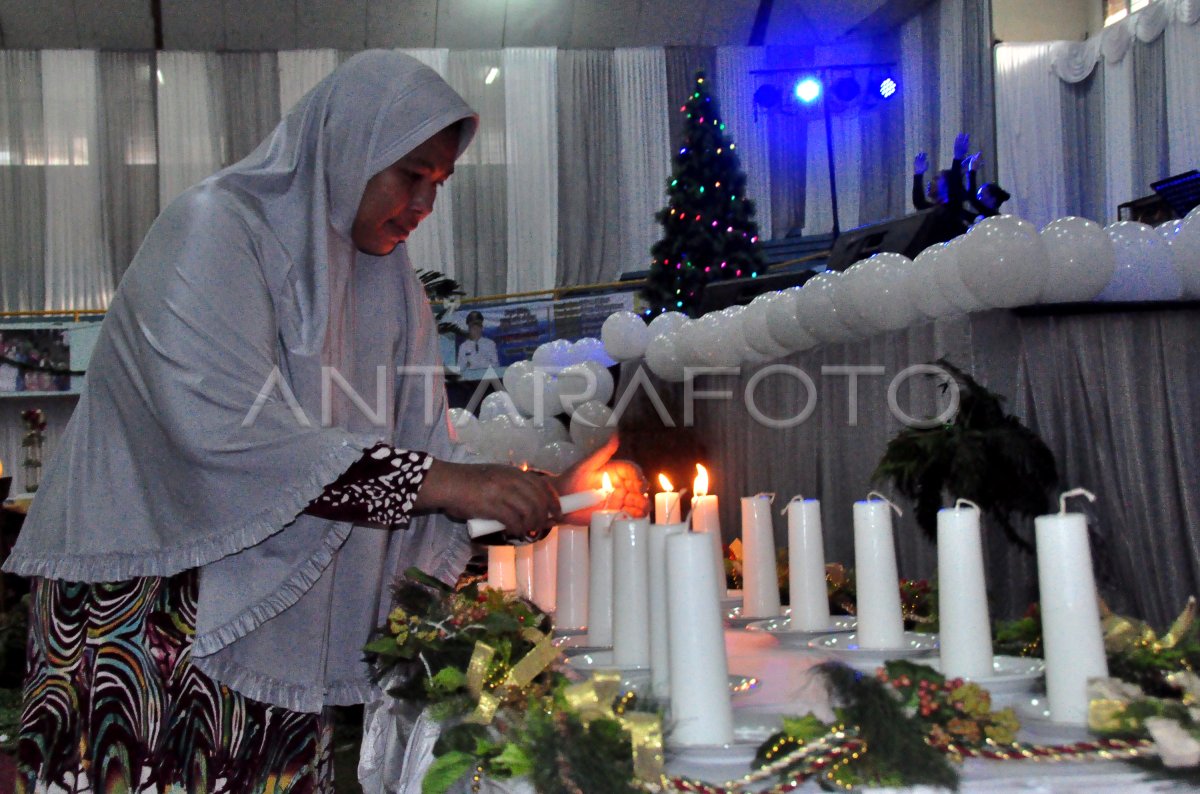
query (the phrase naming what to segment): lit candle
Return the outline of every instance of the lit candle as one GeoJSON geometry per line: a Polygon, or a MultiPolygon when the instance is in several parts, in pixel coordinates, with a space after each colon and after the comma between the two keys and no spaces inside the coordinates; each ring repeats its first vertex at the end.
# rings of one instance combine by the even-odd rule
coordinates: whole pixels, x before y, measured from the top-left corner
{"type": "Polygon", "coordinates": [[[665,475],[660,473],[658,476],[659,482],[665,491],[655,494],[655,524],[674,524],[681,522],[681,504],[682,494],[675,491],[671,482],[665,475]]]}
{"type": "Polygon", "coordinates": [[[650,655],[652,689],[656,697],[664,697],[669,691],[669,627],[667,611],[667,600],[666,541],[669,536],[687,532],[687,525],[682,523],[666,524],[656,524],[650,526],[649,543],[649,594],[650,616],[650,655]]]}
{"type": "Polygon", "coordinates": [[[1084,489],[1074,489],[1061,495],[1059,513],[1035,518],[1036,547],[1048,701],[1052,722],[1086,724],[1088,708],[1087,682],[1091,678],[1108,677],[1085,515],[1078,513],[1066,513],[1066,498],[1081,494],[1094,502],[1095,496],[1084,489]]]}
{"type": "Polygon", "coordinates": [[[613,657],[615,664],[621,667],[650,667],[649,574],[648,535],[650,518],[633,519],[618,517],[612,523],[613,563],[613,596],[612,615],[613,657]]]}
{"type": "Polygon", "coordinates": [[[552,614],[556,610],[557,592],[557,566],[559,527],[555,526],[546,537],[532,545],[533,563],[533,600],[542,610],[552,614]]]}
{"type": "Polygon", "coordinates": [[[730,744],[733,739],[733,725],[720,598],[724,591],[724,580],[714,579],[709,542],[698,533],[685,532],[669,536],[666,540],[669,643],[671,741],[680,746],[715,745],[730,744]]]}
{"type": "Polygon", "coordinates": [[[588,615],[589,565],[588,540],[588,527],[572,525],[560,525],[557,530],[556,601],[555,624],[557,628],[575,630],[586,628],[588,615]]]}
{"type": "Polygon", "coordinates": [[[777,616],[780,612],[780,597],[778,584],[773,522],[771,512],[773,493],[741,498],[742,540],[744,550],[743,573],[743,617],[765,618],[777,616]]]}
{"type": "Polygon", "coordinates": [[[516,576],[515,547],[509,546],[488,546],[488,586],[495,589],[511,592],[516,591],[516,576]]]}
{"type": "Polygon", "coordinates": [[[937,516],[937,545],[939,601],[939,648],[942,674],[949,678],[977,678],[993,675],[992,641],[985,585],[979,507],[968,500],[959,499],[954,507],[939,510],[937,516]]]}
{"type": "Polygon", "coordinates": [[[831,621],[827,594],[822,522],[819,500],[797,496],[787,505],[788,525],[789,587],[791,607],[791,628],[804,631],[820,631],[830,628],[831,621]]]}
{"type": "Polygon", "coordinates": [[[714,569],[717,575],[716,579],[720,586],[721,592],[725,593],[725,582],[724,555],[719,515],[719,504],[717,494],[708,494],[709,478],[706,468],[700,464],[696,464],[697,475],[693,482],[691,514],[691,527],[694,532],[708,534],[714,558],[714,569]]]}
{"type": "MultiPolygon", "coordinates": [[[[560,498],[560,512],[564,515],[591,507],[604,502],[613,491],[611,480],[607,480],[608,490],[588,490],[565,495],[560,498]]],[[[499,521],[492,519],[469,519],[467,523],[469,537],[476,538],[505,530],[504,525],[499,521]]]]}
{"type": "Polygon", "coordinates": [[[530,600],[534,600],[534,576],[533,545],[527,544],[515,547],[516,590],[517,596],[530,600]]]}
{"type": "MultiPolygon", "coordinates": [[[[589,554],[588,643],[595,647],[611,647],[613,638],[612,631],[613,581],[613,551],[611,524],[618,511],[603,509],[592,513],[589,530],[589,554]]],[[[603,476],[604,486],[602,490],[609,494],[614,490],[609,476],[606,471],[603,476]]]]}
{"type": "Polygon", "coordinates": [[[903,640],[903,622],[891,514],[892,510],[900,511],[891,502],[872,492],[866,501],[854,502],[853,515],[857,600],[857,641],[860,647],[874,649],[893,649],[901,647],[903,640]]]}

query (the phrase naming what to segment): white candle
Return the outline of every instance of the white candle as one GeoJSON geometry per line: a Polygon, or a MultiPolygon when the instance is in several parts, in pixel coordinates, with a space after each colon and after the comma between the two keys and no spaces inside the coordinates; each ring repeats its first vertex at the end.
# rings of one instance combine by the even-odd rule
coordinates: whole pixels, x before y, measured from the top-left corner
{"type": "Polygon", "coordinates": [[[1094,495],[1080,489],[1066,492],[1060,499],[1060,513],[1036,517],[1035,522],[1036,544],[1047,689],[1051,720],[1063,723],[1086,724],[1088,708],[1087,683],[1090,678],[1107,677],[1108,672],[1101,629],[1085,515],[1078,513],[1065,513],[1065,498],[1078,493],[1094,500],[1094,495]]]}
{"type": "Polygon", "coordinates": [[[529,544],[515,547],[516,593],[520,597],[534,601],[534,575],[533,546],[529,544]]]}
{"type": "Polygon", "coordinates": [[[555,625],[560,628],[577,630],[587,627],[589,578],[588,527],[573,525],[560,525],[557,530],[556,598],[555,625]]]}
{"type": "Polygon", "coordinates": [[[638,519],[617,519],[612,522],[613,564],[613,659],[619,667],[650,667],[649,580],[649,517],[638,519]]]}
{"type": "MultiPolygon", "coordinates": [[[[560,510],[564,515],[603,503],[607,497],[607,493],[603,490],[587,490],[560,497],[560,510]]],[[[475,538],[503,531],[504,526],[501,522],[491,519],[471,519],[467,521],[469,537],[475,538]]]]}
{"type": "Polygon", "coordinates": [[[488,546],[488,586],[495,589],[511,592],[516,590],[515,548],[511,546],[488,546]]]}
{"type": "Polygon", "coordinates": [[[773,617],[780,614],[780,605],[773,523],[771,509],[773,494],[759,494],[755,496],[741,498],[742,540],[744,552],[743,569],[743,616],[759,618],[773,617]]]}
{"type": "Polygon", "coordinates": [[[588,643],[595,647],[612,647],[612,625],[613,549],[611,531],[611,524],[618,511],[602,510],[592,513],[589,530],[589,556],[588,643]]]}
{"type": "Polygon", "coordinates": [[[937,515],[937,540],[939,607],[939,644],[942,674],[949,678],[977,678],[993,675],[992,639],[986,593],[979,510],[972,502],[960,499],[954,507],[940,510],[937,515]]]}
{"type": "Polygon", "coordinates": [[[694,532],[705,534],[710,544],[710,555],[713,559],[713,568],[723,593],[725,588],[724,551],[719,516],[719,504],[717,495],[705,495],[693,496],[692,504],[691,525],[694,532]]]}
{"type": "Polygon", "coordinates": [[[671,742],[681,746],[718,745],[732,743],[733,726],[720,599],[724,591],[723,582],[712,577],[711,546],[700,533],[684,532],[666,538],[669,641],[671,742]]]}
{"type": "Polygon", "coordinates": [[[860,647],[874,649],[892,649],[901,647],[904,632],[891,515],[894,505],[883,499],[854,502],[853,514],[857,601],[857,641],[860,647]]]}
{"type": "Polygon", "coordinates": [[[672,484],[663,474],[659,474],[660,485],[664,486],[664,491],[655,494],[655,524],[674,524],[681,522],[681,508],[682,494],[674,490],[672,484]]]}
{"type": "Polygon", "coordinates": [[[544,611],[552,613],[556,610],[557,592],[557,563],[559,526],[553,527],[545,538],[532,545],[533,553],[533,600],[544,611]]]}
{"type": "Polygon", "coordinates": [[[687,530],[687,526],[682,523],[651,525],[649,532],[649,593],[650,615],[650,655],[652,690],[657,697],[664,697],[669,690],[669,653],[667,603],[666,544],[668,536],[680,534],[687,530]]]}
{"type": "Polygon", "coordinates": [[[829,628],[831,624],[826,581],[822,520],[819,500],[796,497],[787,506],[788,524],[789,585],[792,629],[805,631],[821,631],[829,628]]]}

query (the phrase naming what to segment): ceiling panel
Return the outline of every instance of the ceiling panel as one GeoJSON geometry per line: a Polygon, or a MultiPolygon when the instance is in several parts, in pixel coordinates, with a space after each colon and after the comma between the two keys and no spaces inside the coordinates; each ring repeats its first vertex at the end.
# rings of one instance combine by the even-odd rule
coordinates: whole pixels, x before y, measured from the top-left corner
{"type": "Polygon", "coordinates": [[[85,4],[87,12],[77,16],[80,44],[90,48],[122,50],[145,50],[154,48],[154,26],[149,3],[144,0],[88,0],[85,4]]]}
{"type": "Polygon", "coordinates": [[[505,11],[505,3],[497,0],[439,0],[438,6],[436,32],[436,46],[454,49],[496,49],[502,46],[505,11]]]}
{"type": "Polygon", "coordinates": [[[699,43],[711,45],[744,45],[748,43],[760,0],[709,0],[706,18],[699,43]]]}
{"type": "Polygon", "coordinates": [[[224,6],[225,40],[227,49],[240,50],[296,49],[296,25],[297,17],[295,0],[254,0],[254,2],[226,2],[224,6]]]}
{"type": "Polygon", "coordinates": [[[679,45],[694,44],[700,42],[700,31],[706,27],[706,2],[680,2],[669,4],[644,0],[641,6],[640,21],[639,25],[642,33],[652,43],[671,45],[679,45]]]}
{"type": "Polygon", "coordinates": [[[503,46],[508,47],[568,47],[571,35],[573,10],[576,3],[572,0],[507,0],[503,34],[503,46]]]}
{"type": "Polygon", "coordinates": [[[638,46],[649,43],[640,30],[639,19],[641,0],[613,0],[603,3],[579,0],[573,10],[569,47],[579,49],[638,46]]]}
{"type": "Polygon", "coordinates": [[[27,0],[0,0],[0,23],[3,33],[3,46],[7,48],[75,48],[81,46],[76,20],[75,6],[73,0],[55,0],[51,2],[40,3],[27,0]]]}
{"type": "Polygon", "coordinates": [[[217,50],[226,48],[225,29],[222,12],[222,0],[162,0],[164,48],[169,49],[196,50],[217,50]]]}
{"type": "Polygon", "coordinates": [[[438,0],[408,0],[404,3],[382,3],[372,0],[367,6],[367,47],[425,48],[435,46],[436,36],[438,0]]]}
{"type": "MultiPolygon", "coordinates": [[[[295,34],[296,47],[302,49],[329,48],[351,50],[363,49],[366,45],[368,24],[367,10],[368,0],[295,0],[296,29],[295,34]]],[[[369,5],[392,7],[394,3],[375,3],[369,5]]]]}

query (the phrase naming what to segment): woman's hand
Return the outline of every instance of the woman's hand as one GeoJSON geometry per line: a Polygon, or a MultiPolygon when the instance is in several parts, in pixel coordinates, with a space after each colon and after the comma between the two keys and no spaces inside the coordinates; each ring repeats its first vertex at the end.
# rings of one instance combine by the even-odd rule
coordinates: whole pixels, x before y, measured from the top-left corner
{"type": "Polygon", "coordinates": [[[601,490],[603,473],[608,473],[615,489],[607,501],[594,507],[572,513],[564,518],[568,524],[587,524],[593,511],[600,509],[622,510],[632,517],[641,517],[648,513],[648,484],[639,466],[627,460],[611,460],[619,445],[618,437],[614,435],[599,449],[555,478],[555,487],[562,494],[573,493],[589,489],[601,490]]]}
{"type": "Polygon", "coordinates": [[[416,510],[440,510],[457,519],[485,518],[500,521],[505,527],[505,535],[515,539],[530,540],[542,536],[555,524],[562,521],[558,496],[551,478],[539,473],[523,471],[512,466],[493,464],[461,464],[435,460],[426,474],[415,503],[416,510]]]}

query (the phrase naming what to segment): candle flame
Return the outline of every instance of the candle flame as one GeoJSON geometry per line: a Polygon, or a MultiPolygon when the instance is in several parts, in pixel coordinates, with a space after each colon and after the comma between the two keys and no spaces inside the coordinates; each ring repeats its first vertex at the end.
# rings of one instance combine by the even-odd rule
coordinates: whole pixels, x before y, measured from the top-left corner
{"type": "Polygon", "coordinates": [[[526,472],[529,470],[529,466],[527,462],[523,462],[521,465],[521,470],[526,472]]]}
{"type": "Polygon", "coordinates": [[[674,488],[672,483],[666,476],[665,474],[659,473],[658,478],[659,482],[664,491],[669,492],[673,492],[674,488]]]}
{"type": "Polygon", "coordinates": [[[602,476],[602,484],[601,491],[607,496],[613,493],[615,489],[610,476],[608,472],[604,472],[602,476]]]}
{"type": "Polygon", "coordinates": [[[702,464],[696,463],[697,475],[694,480],[693,487],[693,496],[696,497],[708,495],[709,483],[709,477],[706,469],[702,464]]]}

